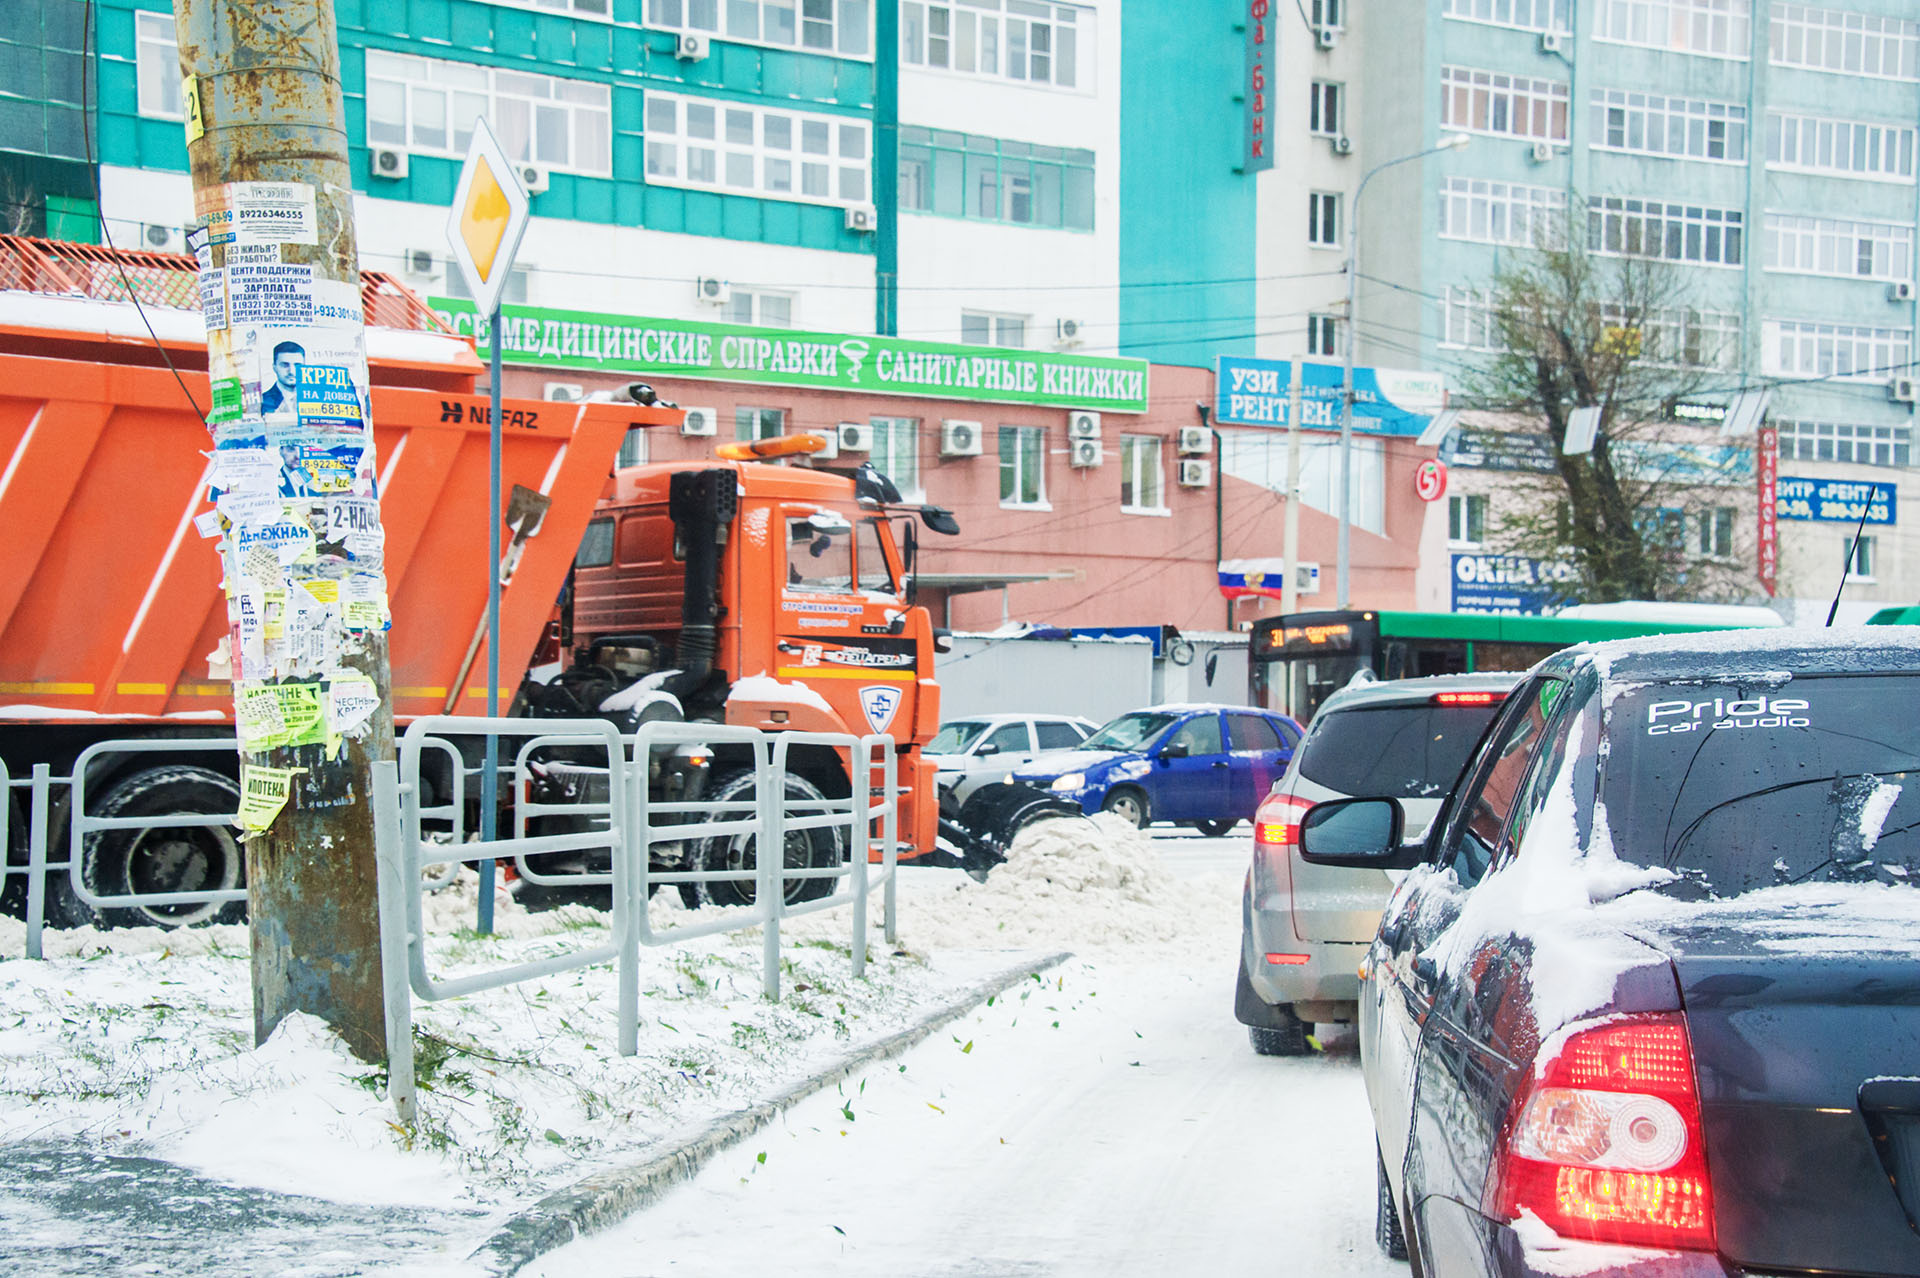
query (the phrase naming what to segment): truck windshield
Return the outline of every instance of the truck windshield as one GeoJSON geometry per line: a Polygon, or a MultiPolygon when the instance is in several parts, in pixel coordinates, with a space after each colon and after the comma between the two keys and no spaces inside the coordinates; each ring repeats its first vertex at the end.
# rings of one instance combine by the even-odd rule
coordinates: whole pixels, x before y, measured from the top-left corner
{"type": "Polygon", "coordinates": [[[1669,868],[1716,896],[1803,882],[1857,882],[1912,887],[1920,880],[1920,748],[1910,728],[1920,713],[1920,676],[1802,676],[1784,682],[1667,684],[1632,688],[1608,706],[1609,747],[1602,789],[1615,855],[1636,864],[1669,868]]]}
{"type": "Polygon", "coordinates": [[[860,537],[858,560],[859,585],[862,589],[897,595],[897,587],[892,577],[884,551],[884,524],[878,520],[864,521],[860,537]]]}

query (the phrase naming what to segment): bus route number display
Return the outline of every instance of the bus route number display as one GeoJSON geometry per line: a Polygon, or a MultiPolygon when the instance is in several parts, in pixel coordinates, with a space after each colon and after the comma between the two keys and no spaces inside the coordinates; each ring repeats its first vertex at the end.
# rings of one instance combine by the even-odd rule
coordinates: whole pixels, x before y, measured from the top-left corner
{"type": "Polygon", "coordinates": [[[1356,648],[1354,628],[1350,623],[1319,623],[1282,626],[1279,631],[1278,651],[1290,654],[1316,652],[1350,652],[1356,648]]]}

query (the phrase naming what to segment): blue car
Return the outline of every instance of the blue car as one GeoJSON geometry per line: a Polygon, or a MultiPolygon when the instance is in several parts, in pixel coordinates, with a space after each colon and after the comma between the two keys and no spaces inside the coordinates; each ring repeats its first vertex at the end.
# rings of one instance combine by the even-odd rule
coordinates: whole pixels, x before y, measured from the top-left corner
{"type": "Polygon", "coordinates": [[[1204,704],[1162,706],[1131,712],[1109,722],[1074,751],[1052,754],[1013,773],[1011,780],[1047,790],[1066,801],[1078,803],[1085,814],[1110,811],[1141,827],[1156,821],[1190,825],[1209,835],[1223,834],[1240,820],[1250,819],[1274,781],[1283,774],[1303,731],[1292,718],[1245,707],[1204,704]]]}

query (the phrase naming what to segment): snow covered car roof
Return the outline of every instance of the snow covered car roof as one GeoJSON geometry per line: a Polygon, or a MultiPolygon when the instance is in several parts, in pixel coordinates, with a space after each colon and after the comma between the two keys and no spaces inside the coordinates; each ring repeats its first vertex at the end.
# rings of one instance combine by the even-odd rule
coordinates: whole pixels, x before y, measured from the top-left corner
{"type": "Polygon", "coordinates": [[[1629,638],[1575,646],[1542,662],[1542,669],[1562,669],[1590,662],[1602,678],[1615,682],[1645,682],[1758,675],[1775,672],[1833,674],[1898,671],[1904,667],[1920,673],[1920,626],[1874,626],[1827,629],[1792,628],[1706,632],[1629,638]]]}

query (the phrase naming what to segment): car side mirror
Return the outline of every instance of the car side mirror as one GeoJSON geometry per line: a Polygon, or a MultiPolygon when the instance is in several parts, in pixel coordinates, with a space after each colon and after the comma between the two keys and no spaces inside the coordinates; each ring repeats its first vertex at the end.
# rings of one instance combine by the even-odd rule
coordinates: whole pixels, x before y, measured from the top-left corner
{"type": "Polygon", "coordinates": [[[974,751],[975,757],[983,757],[1000,753],[1002,748],[995,742],[983,742],[974,751]]]}
{"type": "Polygon", "coordinates": [[[1302,815],[1300,827],[1300,847],[1302,859],[1311,864],[1348,868],[1404,869],[1418,863],[1424,852],[1423,844],[1402,844],[1405,821],[1404,811],[1397,799],[1354,798],[1315,804],[1302,815]]]}
{"type": "Polygon", "coordinates": [[[1184,741],[1172,741],[1163,746],[1159,752],[1160,758],[1168,760],[1186,758],[1192,753],[1189,744],[1184,741]]]}

